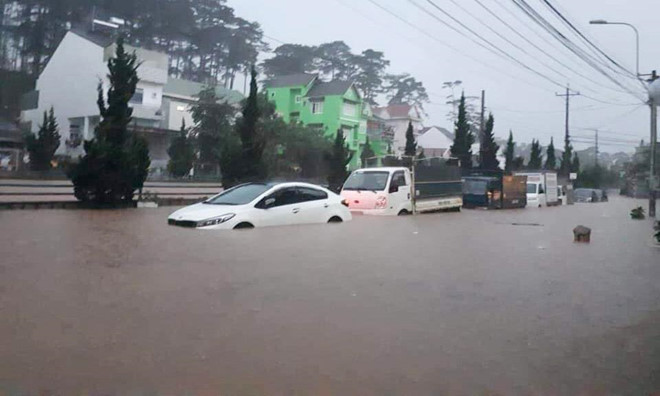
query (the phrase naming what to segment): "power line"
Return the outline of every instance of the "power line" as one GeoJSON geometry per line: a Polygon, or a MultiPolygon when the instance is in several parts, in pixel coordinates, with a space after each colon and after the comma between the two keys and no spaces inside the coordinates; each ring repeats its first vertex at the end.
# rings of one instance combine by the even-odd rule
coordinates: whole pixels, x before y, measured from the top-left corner
{"type": "MultiPolygon", "coordinates": [[[[593,58],[593,56],[587,53],[559,31],[524,0],[512,0],[515,5],[526,15],[568,49],[589,65],[616,85],[620,87],[644,103],[644,99],[637,96],[638,92],[634,92],[604,70],[598,63],[602,63],[601,60],[593,58]]],[[[611,69],[607,64],[603,66],[607,67],[611,69]]]]}

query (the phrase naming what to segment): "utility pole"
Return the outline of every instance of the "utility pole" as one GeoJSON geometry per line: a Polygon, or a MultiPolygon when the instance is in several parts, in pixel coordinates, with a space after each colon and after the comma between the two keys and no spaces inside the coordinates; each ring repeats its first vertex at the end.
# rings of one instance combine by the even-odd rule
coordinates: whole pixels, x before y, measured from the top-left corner
{"type": "Polygon", "coordinates": [[[570,87],[567,83],[566,92],[563,94],[555,93],[555,95],[561,97],[565,97],[565,141],[564,152],[562,160],[561,169],[567,172],[566,177],[570,172],[570,158],[567,158],[567,154],[566,151],[570,144],[569,122],[570,104],[570,96],[578,96],[581,94],[576,91],[572,93],[570,87]],[[565,164],[568,160],[569,164],[565,164]]]}
{"type": "MultiPolygon", "coordinates": [[[[651,129],[650,133],[651,137],[650,148],[650,162],[649,185],[649,217],[656,217],[656,199],[655,192],[657,187],[655,179],[655,171],[657,136],[657,104],[652,95],[650,95],[649,101],[651,117],[650,123],[651,129]]],[[[653,70],[649,82],[651,83],[657,79],[658,77],[655,70],[653,70]]]]}
{"type": "Polygon", "coordinates": [[[483,145],[485,128],[485,90],[481,90],[481,103],[480,122],[479,135],[478,139],[479,143],[479,161],[481,165],[484,157],[484,149],[483,145]]]}
{"type": "Polygon", "coordinates": [[[597,169],[598,165],[599,148],[598,133],[598,129],[595,129],[595,166],[597,169]]]}

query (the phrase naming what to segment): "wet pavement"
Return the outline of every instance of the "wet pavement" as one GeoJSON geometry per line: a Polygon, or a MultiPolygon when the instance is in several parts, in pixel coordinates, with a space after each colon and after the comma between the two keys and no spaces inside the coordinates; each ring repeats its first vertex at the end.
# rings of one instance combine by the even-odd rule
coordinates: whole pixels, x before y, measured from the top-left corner
{"type": "Polygon", "coordinates": [[[174,208],[105,211],[53,210],[0,211],[0,393],[83,394],[374,395],[593,395],[616,394],[642,395],[660,391],[660,250],[651,244],[651,220],[631,221],[628,210],[645,202],[613,197],[610,202],[538,209],[499,211],[476,210],[393,218],[358,216],[351,223],[212,232],[168,227],[165,218],[174,208]],[[579,224],[593,228],[590,244],[573,244],[572,228],[579,224]]]}

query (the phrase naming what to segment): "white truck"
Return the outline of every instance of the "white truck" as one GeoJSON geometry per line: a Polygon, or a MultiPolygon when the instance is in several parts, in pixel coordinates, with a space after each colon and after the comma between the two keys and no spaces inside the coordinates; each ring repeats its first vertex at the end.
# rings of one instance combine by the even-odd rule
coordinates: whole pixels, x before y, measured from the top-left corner
{"type": "Polygon", "coordinates": [[[460,209],[462,205],[462,183],[458,167],[450,166],[440,163],[430,165],[416,165],[414,175],[407,167],[380,167],[359,169],[351,173],[344,185],[340,195],[346,200],[351,211],[377,215],[400,215],[448,209],[460,209]]]}
{"type": "Polygon", "coordinates": [[[558,191],[557,172],[537,172],[533,173],[517,172],[515,175],[527,176],[527,207],[536,207],[561,205],[558,195],[558,191]]]}

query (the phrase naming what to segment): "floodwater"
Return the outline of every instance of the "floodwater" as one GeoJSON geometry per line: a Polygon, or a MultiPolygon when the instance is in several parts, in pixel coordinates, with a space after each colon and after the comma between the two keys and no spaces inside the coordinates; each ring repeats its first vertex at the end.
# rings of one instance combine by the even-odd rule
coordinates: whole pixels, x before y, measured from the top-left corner
{"type": "Polygon", "coordinates": [[[660,391],[660,250],[651,244],[651,220],[633,221],[627,216],[630,209],[645,202],[615,197],[608,203],[507,211],[468,211],[393,218],[356,217],[351,223],[232,231],[199,231],[166,226],[166,217],[174,208],[105,211],[53,210],[0,212],[0,394],[55,394],[400,395],[558,395],[649,394],[660,391]],[[573,244],[572,228],[579,224],[592,227],[591,244],[573,244]]]}

